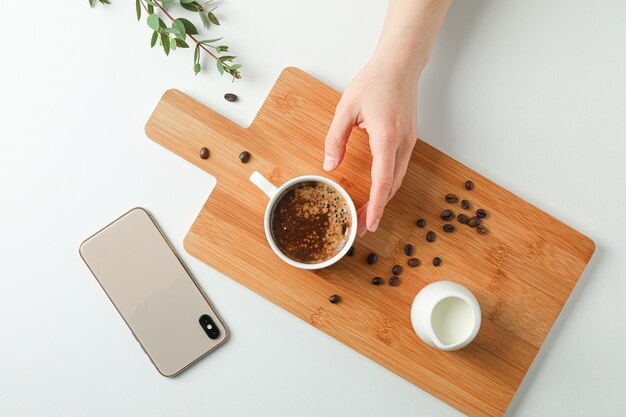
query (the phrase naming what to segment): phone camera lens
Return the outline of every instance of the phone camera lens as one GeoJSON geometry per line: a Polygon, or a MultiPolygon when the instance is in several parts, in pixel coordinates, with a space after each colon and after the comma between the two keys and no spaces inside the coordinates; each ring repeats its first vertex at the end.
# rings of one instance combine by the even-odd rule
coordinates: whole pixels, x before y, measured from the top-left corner
{"type": "Polygon", "coordinates": [[[199,317],[199,321],[200,325],[207,335],[211,340],[217,339],[220,335],[219,329],[216,325],[212,318],[209,315],[205,314],[199,317]]]}

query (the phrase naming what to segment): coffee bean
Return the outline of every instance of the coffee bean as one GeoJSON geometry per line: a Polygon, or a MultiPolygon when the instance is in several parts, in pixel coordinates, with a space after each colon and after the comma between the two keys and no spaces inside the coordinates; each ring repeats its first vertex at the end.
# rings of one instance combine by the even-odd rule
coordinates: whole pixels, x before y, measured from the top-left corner
{"type": "Polygon", "coordinates": [[[452,211],[453,210],[447,209],[443,211],[442,211],[440,215],[440,216],[442,220],[447,221],[451,219],[454,215],[452,211]]]}
{"type": "Polygon", "coordinates": [[[446,202],[451,203],[455,203],[458,201],[458,197],[456,195],[452,194],[447,194],[445,197],[446,202]]]}
{"type": "Polygon", "coordinates": [[[455,228],[452,224],[444,224],[443,227],[444,232],[449,233],[450,233],[454,232],[455,228]]]}
{"type": "Polygon", "coordinates": [[[250,154],[248,151],[244,151],[239,154],[239,158],[241,162],[245,164],[246,163],[250,160],[250,154]]]}
{"type": "Polygon", "coordinates": [[[482,234],[486,234],[488,230],[487,229],[484,225],[478,225],[476,228],[477,233],[482,234]]]}
{"type": "Polygon", "coordinates": [[[437,267],[438,266],[440,266],[442,262],[441,258],[437,257],[436,256],[433,260],[433,265],[437,267]]]}
{"type": "Polygon", "coordinates": [[[409,244],[406,244],[404,248],[404,252],[406,256],[412,256],[414,253],[414,249],[413,245],[409,244]]]}
{"type": "Polygon", "coordinates": [[[436,236],[434,232],[433,231],[429,231],[426,235],[426,240],[429,242],[434,242],[436,238],[436,236]]]}
{"type": "Polygon", "coordinates": [[[466,210],[469,210],[471,207],[471,205],[469,201],[464,199],[464,200],[461,201],[461,207],[466,210]]]}
{"type": "Polygon", "coordinates": [[[425,227],[426,223],[424,219],[420,219],[418,220],[417,221],[417,226],[421,228],[425,227]]]}
{"type": "Polygon", "coordinates": [[[420,260],[417,258],[410,258],[407,263],[410,267],[416,267],[420,265],[420,260]]]}
{"type": "Polygon", "coordinates": [[[481,209],[476,210],[476,216],[479,218],[483,218],[487,217],[487,213],[486,210],[485,210],[481,208],[481,209]]]}
{"type": "Polygon", "coordinates": [[[393,287],[398,286],[400,282],[400,281],[399,277],[395,276],[393,276],[389,278],[389,285],[393,287]]]}
{"type": "Polygon", "coordinates": [[[329,302],[333,304],[339,303],[341,299],[338,295],[334,294],[329,297],[329,302]]]}
{"type": "Polygon", "coordinates": [[[236,94],[230,93],[226,93],[224,96],[225,99],[230,102],[234,102],[238,100],[238,96],[236,94]]]}
{"type": "Polygon", "coordinates": [[[377,255],[374,253],[370,253],[367,257],[367,263],[370,265],[372,265],[376,263],[377,261],[377,255]]]}
{"type": "Polygon", "coordinates": [[[472,190],[474,187],[474,183],[471,181],[469,180],[465,182],[465,188],[468,190],[472,190]]]}
{"type": "Polygon", "coordinates": [[[210,154],[210,152],[208,148],[204,147],[202,147],[199,154],[201,159],[208,159],[210,154]]]}
{"type": "Polygon", "coordinates": [[[392,268],[392,274],[395,275],[400,275],[403,271],[403,270],[402,266],[398,265],[394,265],[392,268]]]}
{"type": "Polygon", "coordinates": [[[384,281],[379,277],[374,277],[371,282],[374,285],[380,285],[384,283],[384,281]]]}
{"type": "Polygon", "coordinates": [[[469,218],[467,215],[460,213],[457,217],[458,222],[462,224],[467,224],[469,220],[469,218]]]}
{"type": "Polygon", "coordinates": [[[350,257],[354,256],[355,252],[355,247],[353,246],[348,250],[347,255],[347,256],[351,256],[350,257]]]}
{"type": "Polygon", "coordinates": [[[477,227],[481,222],[480,218],[476,217],[471,217],[473,218],[470,218],[467,224],[471,227],[477,227]]]}

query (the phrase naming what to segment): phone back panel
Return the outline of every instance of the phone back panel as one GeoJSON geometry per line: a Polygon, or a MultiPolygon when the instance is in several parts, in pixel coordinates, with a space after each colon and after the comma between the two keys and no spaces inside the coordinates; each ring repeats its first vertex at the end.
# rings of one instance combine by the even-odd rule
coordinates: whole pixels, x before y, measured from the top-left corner
{"type": "Polygon", "coordinates": [[[136,207],[85,241],[80,248],[80,254],[143,348],[160,373],[165,376],[174,376],[226,340],[227,330],[208,301],[147,212],[136,207]],[[205,314],[210,315],[221,334],[215,339],[210,339],[199,322],[199,317],[205,314]]]}

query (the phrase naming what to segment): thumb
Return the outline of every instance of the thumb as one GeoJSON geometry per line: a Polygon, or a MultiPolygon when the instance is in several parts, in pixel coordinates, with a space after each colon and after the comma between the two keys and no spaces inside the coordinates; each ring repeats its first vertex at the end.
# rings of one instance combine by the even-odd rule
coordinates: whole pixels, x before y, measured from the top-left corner
{"type": "Polygon", "coordinates": [[[325,141],[325,153],[323,169],[327,171],[331,171],[337,168],[341,163],[345,154],[346,145],[356,118],[349,109],[340,102],[337,106],[334,117],[327,134],[325,141]]]}

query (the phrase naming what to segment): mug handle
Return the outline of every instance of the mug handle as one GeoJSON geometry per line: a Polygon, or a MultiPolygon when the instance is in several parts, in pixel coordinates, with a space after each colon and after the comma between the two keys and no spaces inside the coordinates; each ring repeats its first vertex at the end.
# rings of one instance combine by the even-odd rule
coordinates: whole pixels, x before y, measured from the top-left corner
{"type": "Polygon", "coordinates": [[[257,171],[255,171],[250,175],[249,180],[266,194],[270,199],[274,196],[278,188],[274,185],[261,174],[257,171]]]}

